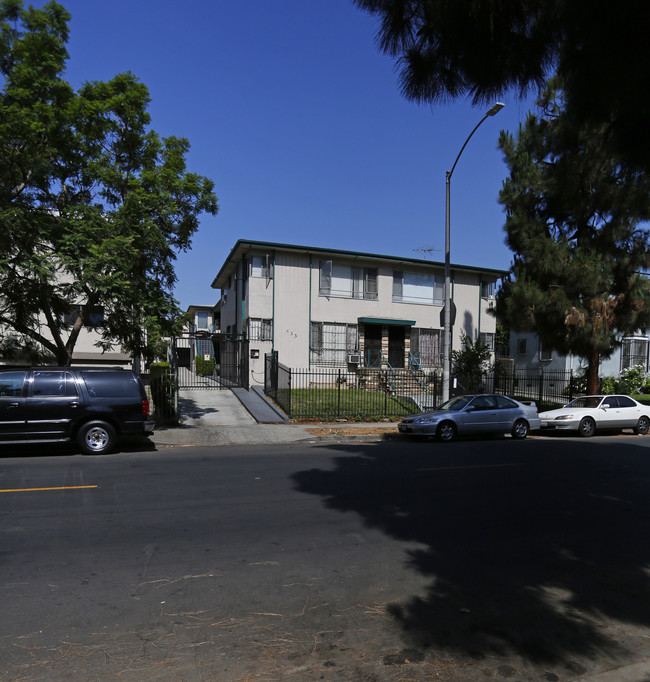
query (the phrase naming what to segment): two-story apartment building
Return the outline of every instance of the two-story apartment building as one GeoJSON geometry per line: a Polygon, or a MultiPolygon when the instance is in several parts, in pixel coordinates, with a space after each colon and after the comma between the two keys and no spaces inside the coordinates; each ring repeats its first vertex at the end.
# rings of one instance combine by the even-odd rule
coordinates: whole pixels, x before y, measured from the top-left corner
{"type": "MultiPolygon", "coordinates": [[[[438,262],[343,250],[244,240],[238,240],[212,283],[212,287],[220,290],[220,331],[249,341],[249,369],[254,383],[262,382],[264,354],[277,350],[280,363],[296,368],[365,366],[403,368],[416,364],[424,369],[440,368],[442,364],[442,336],[441,313],[444,302],[444,265],[438,262]]],[[[452,346],[459,349],[462,331],[474,340],[480,336],[493,346],[497,321],[487,312],[493,307],[496,283],[506,273],[494,269],[452,265],[452,299],[457,310],[452,339],[452,346]]]]}

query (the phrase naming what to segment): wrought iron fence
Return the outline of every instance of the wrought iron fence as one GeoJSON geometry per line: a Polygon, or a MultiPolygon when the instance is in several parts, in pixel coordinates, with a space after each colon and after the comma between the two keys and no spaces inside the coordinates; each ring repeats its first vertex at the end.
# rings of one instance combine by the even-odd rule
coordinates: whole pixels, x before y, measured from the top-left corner
{"type": "MultiPolygon", "coordinates": [[[[277,353],[265,356],[265,393],[276,402],[289,417],[329,419],[344,418],[358,420],[400,417],[409,414],[435,408],[441,401],[442,380],[439,374],[410,370],[360,368],[355,371],[325,368],[311,369],[291,369],[278,362],[277,353]]],[[[536,401],[541,407],[564,404],[580,393],[577,379],[571,371],[511,370],[506,373],[491,373],[472,378],[452,377],[451,394],[482,392],[506,394],[518,399],[536,401]]]]}
{"type": "Polygon", "coordinates": [[[441,382],[436,373],[429,377],[424,374],[390,369],[360,369],[353,371],[326,368],[310,369],[290,369],[277,362],[277,355],[272,354],[265,357],[265,392],[292,418],[310,418],[331,419],[344,418],[358,420],[398,417],[432,408],[439,399],[441,382]]]}
{"type": "Polygon", "coordinates": [[[454,377],[452,381],[454,394],[476,392],[497,393],[506,394],[516,399],[533,400],[539,405],[564,405],[576,396],[584,394],[584,381],[577,377],[572,370],[557,370],[545,371],[541,369],[510,369],[506,371],[496,371],[473,379],[465,377],[454,377]]]}

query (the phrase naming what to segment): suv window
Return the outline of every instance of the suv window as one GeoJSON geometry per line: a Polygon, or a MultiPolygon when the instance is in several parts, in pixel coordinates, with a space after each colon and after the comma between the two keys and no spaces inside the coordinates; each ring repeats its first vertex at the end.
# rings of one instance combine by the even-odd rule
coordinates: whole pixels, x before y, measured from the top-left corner
{"type": "Polygon", "coordinates": [[[35,396],[48,396],[75,397],[78,395],[77,390],[72,374],[68,372],[45,370],[34,371],[32,394],[35,396]]]}
{"type": "Polygon", "coordinates": [[[90,396],[99,398],[118,397],[140,397],[140,389],[136,378],[130,372],[110,371],[82,371],[82,376],[84,380],[90,396]]]}
{"type": "Polygon", "coordinates": [[[26,372],[24,371],[8,371],[0,373],[0,397],[18,397],[22,396],[25,376],[26,372]]]}

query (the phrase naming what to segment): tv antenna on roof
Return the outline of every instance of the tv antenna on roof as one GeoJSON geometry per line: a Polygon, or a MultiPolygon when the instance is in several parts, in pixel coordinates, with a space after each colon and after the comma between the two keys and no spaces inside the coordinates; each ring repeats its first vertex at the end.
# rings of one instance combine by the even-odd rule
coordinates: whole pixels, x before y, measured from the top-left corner
{"type": "Polygon", "coordinates": [[[436,251],[439,251],[439,249],[435,249],[431,247],[422,246],[424,247],[414,248],[413,251],[418,252],[422,252],[423,254],[423,259],[426,260],[426,255],[432,253],[436,251]]]}

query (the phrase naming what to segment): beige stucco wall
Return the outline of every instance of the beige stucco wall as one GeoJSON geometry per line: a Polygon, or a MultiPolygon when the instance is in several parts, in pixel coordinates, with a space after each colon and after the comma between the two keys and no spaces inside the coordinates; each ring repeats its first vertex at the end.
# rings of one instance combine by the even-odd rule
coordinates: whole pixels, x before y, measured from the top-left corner
{"type": "MultiPolygon", "coordinates": [[[[430,266],[418,268],[416,264],[399,265],[362,258],[345,258],[334,255],[334,262],[359,267],[378,267],[378,299],[372,300],[319,296],[319,262],[330,257],[280,251],[275,253],[273,278],[247,276],[245,280],[247,289],[244,318],[273,319],[273,341],[250,341],[250,349],[258,352],[259,358],[249,358],[252,385],[262,383],[265,353],[277,350],[281,363],[297,368],[309,366],[311,321],[357,324],[360,317],[382,318],[413,321],[415,327],[440,329],[440,305],[392,302],[393,270],[431,272],[430,266]]],[[[452,340],[453,348],[460,348],[462,331],[475,340],[480,332],[494,333],[496,328],[495,318],[487,314],[489,302],[481,297],[481,276],[480,272],[452,271],[452,295],[458,310],[452,340]]],[[[222,303],[221,326],[224,331],[227,325],[235,326],[235,288],[232,287],[222,303]]],[[[250,251],[247,256],[266,254],[250,251]]],[[[440,266],[439,275],[445,274],[440,266]]]]}

